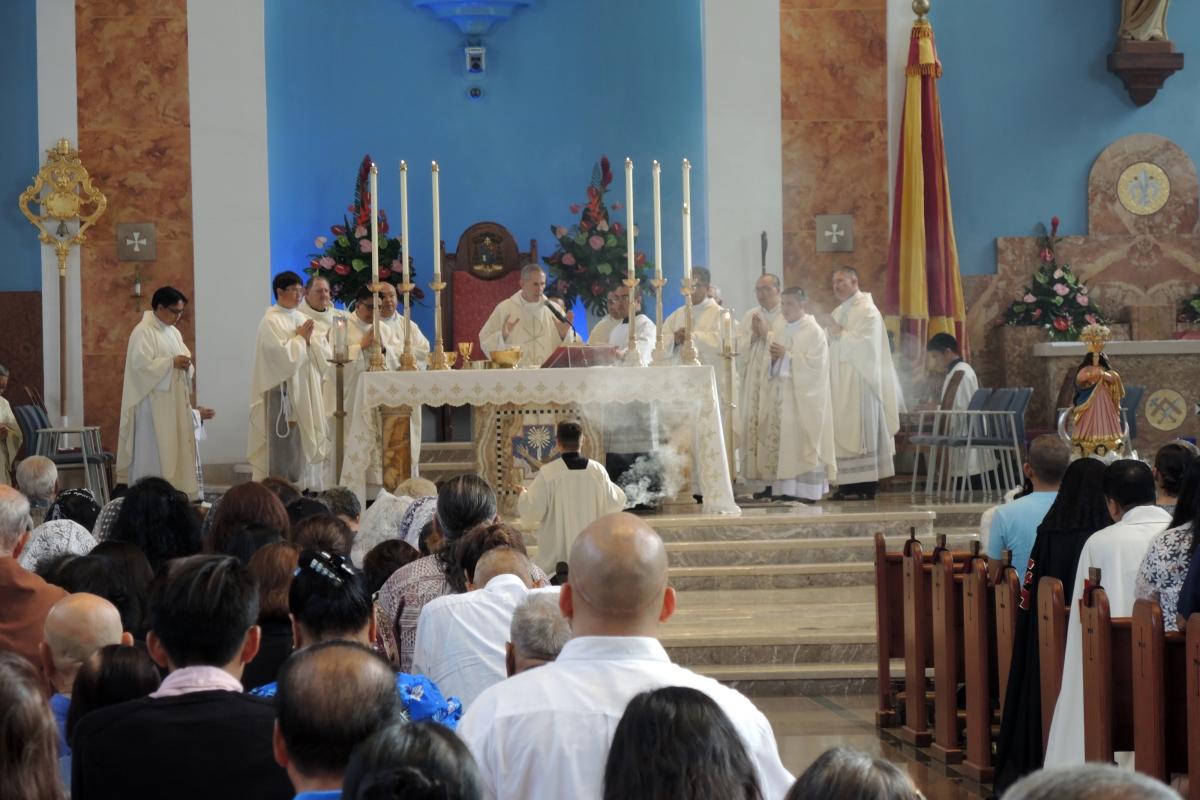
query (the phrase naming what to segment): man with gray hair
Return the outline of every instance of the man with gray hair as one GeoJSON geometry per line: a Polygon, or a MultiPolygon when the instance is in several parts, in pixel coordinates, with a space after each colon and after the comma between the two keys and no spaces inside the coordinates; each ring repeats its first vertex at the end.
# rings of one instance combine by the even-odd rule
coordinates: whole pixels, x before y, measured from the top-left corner
{"type": "Polygon", "coordinates": [[[481,348],[489,358],[493,351],[517,347],[521,348],[520,367],[539,367],[559,346],[578,340],[571,326],[573,316],[545,296],[546,273],[534,262],[521,268],[520,291],[498,304],[479,333],[481,348]]]}
{"type": "Polygon", "coordinates": [[[554,661],[572,636],[570,625],[560,610],[556,592],[539,590],[531,593],[514,611],[506,651],[506,672],[509,677],[554,661]]]}
{"type": "Polygon", "coordinates": [[[48,509],[60,492],[60,485],[56,464],[46,456],[34,455],[26,458],[20,462],[16,470],[17,486],[29,501],[31,515],[35,525],[41,524],[48,509]]]}
{"type": "Polygon", "coordinates": [[[1146,775],[1107,764],[1090,763],[1069,768],[1046,769],[1030,774],[1011,786],[1004,794],[1005,800],[1178,800],[1179,795],[1167,786],[1146,775]]]}
{"type": "Polygon", "coordinates": [[[21,493],[9,486],[0,486],[0,610],[0,651],[9,651],[23,656],[35,664],[39,664],[39,646],[43,637],[43,627],[52,606],[68,594],[60,588],[49,584],[38,576],[22,567],[17,560],[28,540],[32,527],[29,502],[21,493]]]}

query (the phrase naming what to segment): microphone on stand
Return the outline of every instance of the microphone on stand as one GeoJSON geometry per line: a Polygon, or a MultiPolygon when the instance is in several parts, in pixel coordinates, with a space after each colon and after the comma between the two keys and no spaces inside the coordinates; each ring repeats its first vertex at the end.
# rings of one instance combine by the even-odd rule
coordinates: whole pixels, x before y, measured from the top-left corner
{"type": "Polygon", "coordinates": [[[551,312],[559,322],[568,324],[579,340],[583,342],[583,338],[570,320],[560,311],[558,307],[548,299],[544,299],[544,304],[551,312]]]}

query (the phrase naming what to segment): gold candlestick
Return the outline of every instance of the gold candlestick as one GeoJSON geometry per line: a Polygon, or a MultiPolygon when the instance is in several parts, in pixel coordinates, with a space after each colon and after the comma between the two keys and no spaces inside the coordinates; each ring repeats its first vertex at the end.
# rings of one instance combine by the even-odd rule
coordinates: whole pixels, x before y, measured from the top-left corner
{"type": "Polygon", "coordinates": [[[400,358],[400,371],[416,371],[418,368],[412,346],[410,327],[411,325],[410,295],[415,286],[412,282],[400,284],[399,289],[404,295],[404,348],[400,358]]]}
{"type": "Polygon", "coordinates": [[[628,339],[627,351],[622,362],[624,366],[644,366],[637,348],[636,333],[636,313],[634,309],[634,305],[637,298],[636,294],[640,281],[634,277],[623,280],[623,284],[629,288],[629,297],[627,309],[628,339]]]}
{"type": "Polygon", "coordinates": [[[655,298],[656,344],[652,360],[652,366],[669,366],[671,362],[670,356],[666,347],[663,330],[663,314],[662,291],[667,281],[661,277],[650,280],[650,282],[655,291],[655,298]]]}
{"type": "Polygon", "coordinates": [[[386,365],[381,342],[379,314],[380,296],[380,283],[372,283],[369,288],[373,291],[374,304],[372,316],[372,342],[368,350],[368,372],[386,371],[386,365]]]}
{"type": "Polygon", "coordinates": [[[335,469],[336,481],[340,486],[342,471],[342,465],[344,454],[344,420],[347,415],[344,406],[344,368],[351,361],[340,355],[336,355],[332,362],[335,367],[335,389],[336,397],[334,417],[335,421],[335,469]]]}
{"type": "Polygon", "coordinates": [[[723,369],[721,378],[723,382],[725,399],[723,403],[724,409],[722,415],[722,430],[726,451],[727,461],[731,483],[736,480],[736,469],[734,443],[733,426],[737,407],[734,396],[734,381],[735,359],[738,354],[734,348],[734,342],[726,341],[722,347],[723,369]]]}
{"type": "Polygon", "coordinates": [[[442,324],[441,293],[447,285],[441,281],[435,281],[429,285],[435,294],[435,340],[433,350],[430,357],[429,370],[447,370],[452,368],[452,359],[448,358],[443,342],[442,324]]]}
{"type": "Polygon", "coordinates": [[[685,331],[684,340],[679,349],[679,361],[680,365],[696,366],[700,365],[697,351],[694,345],[693,333],[692,294],[695,280],[689,276],[683,279],[681,291],[685,299],[685,331]]]}

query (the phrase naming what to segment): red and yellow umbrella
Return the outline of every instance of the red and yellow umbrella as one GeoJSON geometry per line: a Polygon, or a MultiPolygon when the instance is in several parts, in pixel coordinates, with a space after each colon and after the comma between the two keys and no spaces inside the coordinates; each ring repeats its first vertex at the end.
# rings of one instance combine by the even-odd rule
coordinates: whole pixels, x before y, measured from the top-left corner
{"type": "Polygon", "coordinates": [[[922,369],[926,342],[932,335],[943,332],[956,336],[964,358],[968,353],[965,306],[954,233],[937,82],[943,69],[936,54],[932,27],[922,12],[929,8],[926,0],[917,0],[913,5],[920,17],[913,24],[906,75],[906,84],[893,207],[893,216],[886,277],[885,312],[889,329],[896,337],[897,347],[914,369],[922,369]]]}

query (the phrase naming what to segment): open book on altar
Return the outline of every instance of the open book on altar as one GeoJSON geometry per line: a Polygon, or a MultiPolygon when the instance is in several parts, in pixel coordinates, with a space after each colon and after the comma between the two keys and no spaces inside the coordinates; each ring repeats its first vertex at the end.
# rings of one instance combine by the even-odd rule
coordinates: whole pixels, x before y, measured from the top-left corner
{"type": "Polygon", "coordinates": [[[561,345],[541,364],[542,368],[610,366],[617,362],[619,357],[617,347],[610,345],[602,345],[590,346],[585,344],[561,345]]]}

